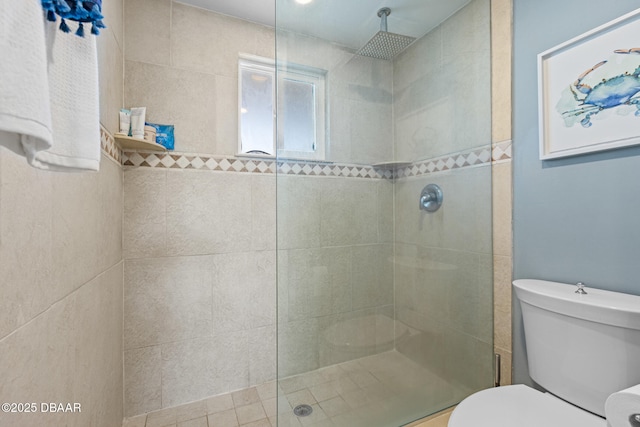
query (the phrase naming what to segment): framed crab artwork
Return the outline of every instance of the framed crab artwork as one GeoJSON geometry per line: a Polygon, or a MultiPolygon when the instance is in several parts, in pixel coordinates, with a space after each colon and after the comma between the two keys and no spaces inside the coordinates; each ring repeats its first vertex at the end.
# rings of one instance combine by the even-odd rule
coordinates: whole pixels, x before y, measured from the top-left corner
{"type": "Polygon", "coordinates": [[[538,59],[538,91],[540,159],[545,160],[640,144],[640,8],[597,28],[539,54],[538,59]]]}

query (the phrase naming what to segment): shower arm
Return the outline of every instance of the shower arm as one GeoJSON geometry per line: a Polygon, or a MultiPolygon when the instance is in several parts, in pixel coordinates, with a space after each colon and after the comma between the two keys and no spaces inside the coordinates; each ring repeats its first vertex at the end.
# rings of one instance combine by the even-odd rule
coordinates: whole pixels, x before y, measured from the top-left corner
{"type": "Polygon", "coordinates": [[[381,8],[377,13],[377,15],[381,18],[380,31],[387,32],[388,32],[387,18],[390,14],[391,13],[391,9],[386,7],[385,8],[381,8]]]}

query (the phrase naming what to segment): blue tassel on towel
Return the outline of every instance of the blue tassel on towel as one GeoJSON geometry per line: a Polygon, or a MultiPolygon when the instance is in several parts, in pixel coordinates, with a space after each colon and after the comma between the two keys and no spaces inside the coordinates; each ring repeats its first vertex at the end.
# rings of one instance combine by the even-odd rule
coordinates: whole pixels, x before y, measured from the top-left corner
{"type": "Polygon", "coordinates": [[[98,35],[101,28],[106,28],[103,22],[104,17],[101,12],[101,6],[102,0],[41,0],[42,7],[47,13],[47,21],[55,22],[57,13],[61,18],[60,30],[67,33],[71,31],[65,20],[70,20],[79,22],[78,28],[75,34],[80,37],[84,37],[84,23],[92,23],[91,32],[94,35],[98,35]]]}

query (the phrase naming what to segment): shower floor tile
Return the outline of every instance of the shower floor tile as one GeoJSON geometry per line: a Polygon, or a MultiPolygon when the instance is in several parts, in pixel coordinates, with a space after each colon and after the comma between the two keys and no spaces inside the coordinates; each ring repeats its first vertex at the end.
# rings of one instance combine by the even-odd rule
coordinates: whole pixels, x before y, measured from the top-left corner
{"type": "Polygon", "coordinates": [[[432,412],[451,406],[463,397],[464,391],[453,387],[445,381],[396,351],[388,352],[323,368],[310,372],[213,397],[200,401],[158,411],[124,420],[123,427],[301,427],[309,426],[362,427],[386,427],[410,422],[427,412],[432,412]],[[298,417],[292,413],[297,404],[307,404],[313,408],[312,414],[306,417],[298,417]]]}

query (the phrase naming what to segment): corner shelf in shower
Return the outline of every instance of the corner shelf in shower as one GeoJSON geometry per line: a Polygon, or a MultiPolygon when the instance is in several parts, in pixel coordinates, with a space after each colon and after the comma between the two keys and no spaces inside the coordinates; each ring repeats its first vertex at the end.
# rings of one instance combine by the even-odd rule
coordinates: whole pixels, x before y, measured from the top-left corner
{"type": "Polygon", "coordinates": [[[114,139],[121,149],[126,150],[139,150],[162,151],[168,151],[165,147],[159,144],[123,135],[124,134],[115,134],[114,139]]]}
{"type": "Polygon", "coordinates": [[[391,170],[395,170],[409,166],[413,163],[409,162],[401,161],[392,161],[390,162],[382,162],[373,164],[372,167],[376,169],[391,170]]]}

